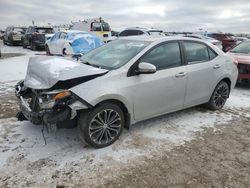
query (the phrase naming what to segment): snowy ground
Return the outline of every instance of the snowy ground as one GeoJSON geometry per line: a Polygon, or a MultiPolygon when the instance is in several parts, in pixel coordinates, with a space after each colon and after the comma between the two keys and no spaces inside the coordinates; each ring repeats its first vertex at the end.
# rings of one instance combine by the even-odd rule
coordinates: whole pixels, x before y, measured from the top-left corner
{"type": "MultiPolygon", "coordinates": [[[[250,87],[244,87],[233,89],[231,96],[223,110],[214,112],[205,109],[201,107],[197,107],[166,115],[136,124],[129,131],[125,130],[120,138],[116,143],[109,147],[101,149],[95,149],[83,146],[78,138],[76,129],[66,130],[60,130],[55,133],[48,133],[44,131],[47,144],[45,144],[42,134],[42,126],[35,126],[28,122],[18,122],[14,116],[18,108],[14,94],[13,87],[18,80],[22,79],[25,75],[28,60],[31,56],[44,54],[44,52],[33,52],[29,50],[24,50],[20,47],[8,47],[4,46],[1,53],[6,52],[24,53],[22,56],[0,59],[0,111],[0,179],[0,187],[73,187],[77,185],[84,187],[101,187],[116,176],[122,176],[122,169],[141,164],[141,158],[154,159],[160,156],[164,156],[164,153],[173,150],[177,147],[184,146],[187,142],[191,142],[201,137],[200,135],[209,128],[215,132],[221,130],[219,125],[232,126],[232,121],[236,119],[240,121],[245,118],[250,118],[250,87]]],[[[133,174],[137,176],[141,174],[133,174]]]]}

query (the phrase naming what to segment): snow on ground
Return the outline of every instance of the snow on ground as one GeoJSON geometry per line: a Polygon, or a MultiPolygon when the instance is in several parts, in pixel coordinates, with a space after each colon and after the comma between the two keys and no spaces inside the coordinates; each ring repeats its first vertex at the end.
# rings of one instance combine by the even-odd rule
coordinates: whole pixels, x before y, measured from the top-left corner
{"type": "MultiPolygon", "coordinates": [[[[48,133],[45,128],[44,134],[47,144],[45,144],[42,134],[43,127],[34,125],[27,121],[19,122],[14,118],[0,119],[0,171],[10,175],[15,172],[19,173],[19,177],[26,176],[31,177],[30,171],[25,168],[44,160],[47,169],[43,169],[43,175],[35,177],[38,179],[41,178],[40,182],[44,181],[46,174],[50,174],[51,169],[58,170],[63,169],[70,165],[73,169],[75,164],[81,162],[85,163],[84,169],[86,174],[94,170],[92,165],[108,164],[111,160],[120,163],[125,163],[139,156],[150,156],[162,148],[171,150],[174,146],[180,145],[194,138],[197,132],[201,131],[205,128],[214,128],[218,124],[224,124],[230,121],[231,119],[241,115],[246,116],[250,116],[249,110],[250,108],[250,95],[249,88],[237,88],[233,90],[224,110],[218,111],[210,111],[200,107],[192,108],[145,121],[132,126],[131,130],[124,130],[120,139],[111,146],[101,149],[95,149],[88,147],[84,147],[78,137],[77,129],[61,129],[56,132],[52,132],[48,133]],[[238,113],[235,114],[225,111],[230,110],[238,113]]],[[[9,92],[13,94],[13,87],[17,80],[24,78],[26,71],[28,59],[35,54],[30,51],[21,49],[21,47],[13,47],[26,55],[0,60],[0,97],[9,92]]],[[[12,49],[12,47],[8,47],[2,51],[6,51],[12,49]]],[[[33,166],[34,168],[43,168],[40,166],[33,166]]],[[[40,173],[38,169],[37,175],[40,173]]]]}

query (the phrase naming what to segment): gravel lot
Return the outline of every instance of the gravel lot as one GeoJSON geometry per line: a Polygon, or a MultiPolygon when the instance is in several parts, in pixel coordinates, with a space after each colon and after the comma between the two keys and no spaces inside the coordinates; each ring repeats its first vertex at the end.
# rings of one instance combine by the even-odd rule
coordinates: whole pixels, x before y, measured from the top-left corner
{"type": "Polygon", "coordinates": [[[224,109],[220,111],[210,111],[200,107],[193,108],[166,115],[136,124],[129,131],[125,130],[120,139],[110,147],[99,149],[84,147],[78,138],[76,129],[66,130],[62,129],[55,133],[44,132],[47,144],[45,145],[42,135],[42,126],[35,126],[28,122],[16,122],[15,115],[18,109],[13,89],[16,81],[24,77],[28,59],[31,56],[41,52],[32,52],[28,50],[24,50],[20,47],[8,47],[4,46],[2,51],[20,53],[24,54],[22,56],[0,59],[1,72],[0,83],[0,175],[0,187],[104,187],[168,187],[172,188],[183,187],[188,188],[201,187],[246,188],[250,187],[250,86],[235,87],[224,109]]]}

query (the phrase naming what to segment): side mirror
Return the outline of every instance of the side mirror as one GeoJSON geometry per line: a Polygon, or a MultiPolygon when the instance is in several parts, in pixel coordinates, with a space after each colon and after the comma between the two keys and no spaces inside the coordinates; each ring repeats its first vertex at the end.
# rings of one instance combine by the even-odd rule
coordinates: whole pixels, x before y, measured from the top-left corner
{"type": "Polygon", "coordinates": [[[141,62],[140,64],[139,62],[137,73],[140,74],[152,74],[156,72],[157,71],[155,66],[153,64],[145,62],[141,62]]]}
{"type": "Polygon", "coordinates": [[[79,61],[80,59],[84,54],[80,53],[81,54],[74,54],[72,57],[73,60],[79,61]]]}

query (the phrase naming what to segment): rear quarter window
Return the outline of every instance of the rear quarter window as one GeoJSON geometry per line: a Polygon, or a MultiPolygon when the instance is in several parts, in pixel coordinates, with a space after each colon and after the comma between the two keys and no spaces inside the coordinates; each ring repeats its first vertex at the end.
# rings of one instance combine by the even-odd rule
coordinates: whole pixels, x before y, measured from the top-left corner
{"type": "Polygon", "coordinates": [[[201,62],[205,62],[210,60],[208,51],[208,47],[206,45],[196,42],[189,41],[185,41],[184,44],[185,49],[186,53],[187,62],[188,64],[192,64],[201,62]]]}

